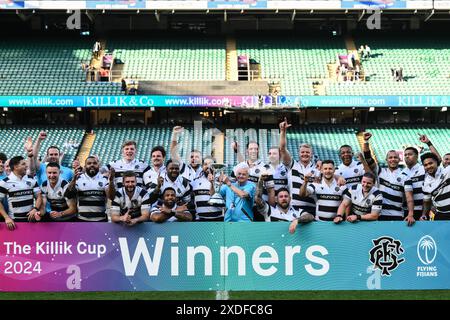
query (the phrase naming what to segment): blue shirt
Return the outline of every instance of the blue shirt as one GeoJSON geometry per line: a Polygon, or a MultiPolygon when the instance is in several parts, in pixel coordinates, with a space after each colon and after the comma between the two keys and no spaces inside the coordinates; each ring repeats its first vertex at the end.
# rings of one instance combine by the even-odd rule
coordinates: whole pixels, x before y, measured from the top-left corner
{"type": "Polygon", "coordinates": [[[220,194],[225,198],[226,202],[227,211],[225,213],[224,222],[249,222],[253,220],[253,210],[254,198],[256,191],[256,185],[253,183],[248,181],[245,185],[241,185],[240,186],[238,182],[231,184],[240,190],[247,192],[249,194],[249,198],[240,198],[237,194],[233,192],[231,188],[226,185],[223,185],[220,190],[220,194]],[[244,211],[247,213],[245,215],[244,211]]]}
{"type": "MultiPolygon", "coordinates": [[[[47,163],[41,163],[39,168],[36,174],[37,181],[39,185],[40,187],[44,181],[47,181],[46,170],[47,163]]],[[[71,181],[73,177],[73,173],[71,169],[67,167],[63,166],[60,166],[60,176],[62,180],[66,180],[67,182],[71,181]]]]}

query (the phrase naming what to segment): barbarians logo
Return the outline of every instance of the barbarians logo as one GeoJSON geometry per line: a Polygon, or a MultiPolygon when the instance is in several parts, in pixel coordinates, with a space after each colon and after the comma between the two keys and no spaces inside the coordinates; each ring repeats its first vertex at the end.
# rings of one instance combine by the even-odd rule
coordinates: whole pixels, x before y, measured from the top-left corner
{"type": "Polygon", "coordinates": [[[383,276],[390,276],[392,271],[396,269],[399,265],[405,261],[405,259],[400,257],[404,252],[401,241],[391,238],[393,237],[383,236],[373,241],[374,247],[370,250],[369,254],[370,258],[370,262],[374,264],[374,269],[378,268],[382,271],[381,274],[383,276]]]}
{"type": "Polygon", "coordinates": [[[340,188],[339,187],[335,187],[335,190],[336,192],[340,190],[340,188]]]}
{"type": "Polygon", "coordinates": [[[257,174],[260,173],[260,169],[255,169],[255,173],[257,174]]]}
{"type": "Polygon", "coordinates": [[[31,186],[32,185],[30,181],[28,181],[25,183],[29,186],[31,186]]]}
{"type": "Polygon", "coordinates": [[[400,176],[399,178],[398,176],[397,181],[400,182],[401,180],[400,176]]]}
{"type": "Polygon", "coordinates": [[[358,169],[354,169],[354,173],[358,173],[358,169]]]}
{"type": "Polygon", "coordinates": [[[139,169],[139,165],[136,165],[135,168],[136,170],[139,169]]]}
{"type": "Polygon", "coordinates": [[[98,182],[98,184],[101,188],[103,186],[103,182],[98,182]]]}
{"type": "Polygon", "coordinates": [[[285,176],[286,174],[286,172],[285,171],[281,171],[280,175],[281,173],[281,176],[285,176]]]}

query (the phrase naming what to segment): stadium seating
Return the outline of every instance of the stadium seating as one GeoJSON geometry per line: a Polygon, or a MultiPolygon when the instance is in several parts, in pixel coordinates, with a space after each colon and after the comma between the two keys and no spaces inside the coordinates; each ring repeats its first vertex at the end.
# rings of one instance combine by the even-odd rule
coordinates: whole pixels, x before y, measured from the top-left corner
{"type": "Polygon", "coordinates": [[[74,158],[77,153],[78,147],[81,143],[84,135],[84,128],[56,127],[38,127],[40,126],[27,127],[15,126],[7,129],[0,129],[0,133],[2,137],[0,140],[0,150],[6,154],[9,158],[20,155],[25,157],[24,144],[27,138],[28,137],[32,137],[33,141],[37,139],[39,132],[43,130],[47,132],[47,137],[43,142],[41,146],[40,157],[44,158],[47,148],[52,145],[58,146],[65,156],[64,156],[62,164],[70,167],[74,158]],[[69,145],[70,142],[74,145],[69,145]]]}
{"type": "Polygon", "coordinates": [[[393,37],[385,36],[362,37],[354,39],[358,49],[361,45],[370,44],[372,57],[362,62],[365,73],[369,78],[367,82],[343,83],[331,83],[326,90],[327,95],[443,95],[447,95],[450,87],[450,40],[445,38],[435,38],[431,35],[426,37],[412,37],[405,35],[393,37]],[[403,67],[403,76],[406,81],[402,82],[397,82],[392,79],[391,68],[398,68],[403,67]]]}
{"type": "Polygon", "coordinates": [[[388,151],[393,149],[396,150],[402,150],[404,146],[425,146],[423,152],[429,151],[429,148],[418,140],[418,133],[427,135],[435,147],[442,155],[450,151],[450,141],[448,137],[450,136],[450,128],[444,128],[427,127],[419,128],[413,128],[404,126],[406,127],[394,128],[376,127],[368,129],[373,135],[371,142],[378,161],[384,165],[386,164],[385,158],[388,151]]]}
{"type": "Polygon", "coordinates": [[[91,83],[85,81],[85,74],[81,67],[82,62],[89,62],[91,57],[91,41],[80,39],[46,39],[9,40],[0,42],[0,95],[110,95],[121,94],[120,84],[103,82],[91,83]]]}
{"type": "Polygon", "coordinates": [[[314,78],[328,78],[327,63],[335,63],[338,54],[346,53],[345,44],[342,38],[338,37],[316,38],[280,37],[254,37],[250,38],[237,38],[238,55],[247,54],[249,58],[254,59],[261,64],[263,78],[281,79],[281,94],[286,95],[314,95],[312,83],[314,78]]]}
{"type": "Polygon", "coordinates": [[[125,62],[124,76],[137,79],[146,80],[171,81],[176,80],[184,81],[199,80],[225,80],[225,40],[214,38],[181,38],[165,37],[167,38],[143,39],[110,39],[107,44],[109,51],[114,51],[114,57],[120,59],[125,62]]]}

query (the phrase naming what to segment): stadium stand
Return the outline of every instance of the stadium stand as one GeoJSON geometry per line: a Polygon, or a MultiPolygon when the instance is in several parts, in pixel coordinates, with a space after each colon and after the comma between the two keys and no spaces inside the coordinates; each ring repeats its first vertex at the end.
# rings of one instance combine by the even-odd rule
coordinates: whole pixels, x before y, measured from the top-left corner
{"type": "Polygon", "coordinates": [[[75,157],[82,142],[84,133],[84,128],[62,127],[38,127],[40,126],[26,127],[16,126],[12,128],[4,128],[0,129],[0,133],[2,137],[0,140],[0,149],[10,158],[17,155],[26,156],[24,149],[24,144],[27,138],[28,137],[32,137],[33,141],[38,137],[39,132],[43,130],[47,132],[47,138],[43,141],[40,152],[40,157],[44,158],[47,148],[52,145],[58,146],[63,153],[64,151],[64,157],[62,163],[65,166],[71,166],[72,162],[75,157]]]}
{"type": "Polygon", "coordinates": [[[81,67],[82,63],[91,60],[91,41],[77,38],[58,39],[44,38],[16,39],[9,39],[0,43],[0,95],[116,95],[121,94],[120,84],[105,82],[86,82],[86,76],[81,67]]]}
{"type": "Polygon", "coordinates": [[[446,95],[450,86],[449,70],[450,66],[449,54],[450,50],[450,40],[442,37],[424,36],[413,37],[406,35],[391,37],[385,36],[373,36],[355,37],[356,47],[367,44],[371,46],[371,58],[362,60],[362,65],[367,78],[367,82],[352,82],[330,83],[326,90],[327,95],[401,95],[405,94],[416,95],[446,95]],[[403,76],[405,81],[400,82],[394,81],[391,72],[391,68],[399,68],[403,68],[403,76]]]}
{"type": "Polygon", "coordinates": [[[225,47],[225,39],[217,38],[198,38],[194,37],[184,38],[165,37],[167,38],[138,39],[110,39],[108,42],[108,49],[114,53],[114,57],[120,59],[125,62],[124,73],[124,77],[137,79],[167,81],[186,80],[184,81],[199,80],[225,80],[226,73],[225,70],[226,54],[225,47]]]}
{"type": "Polygon", "coordinates": [[[286,95],[314,95],[313,84],[314,80],[328,78],[327,64],[335,62],[338,54],[346,52],[344,40],[340,37],[319,37],[315,38],[281,37],[257,37],[248,38],[237,38],[237,44],[238,54],[242,55],[247,54],[249,58],[254,59],[261,64],[262,74],[262,78],[277,78],[281,80],[281,94],[286,95]]]}
{"type": "Polygon", "coordinates": [[[389,150],[402,150],[404,146],[424,146],[425,148],[423,152],[429,151],[428,147],[418,141],[418,133],[427,135],[441,155],[442,156],[450,150],[450,142],[448,138],[450,135],[450,128],[444,128],[428,127],[414,128],[405,126],[403,127],[392,128],[380,127],[375,127],[367,130],[373,134],[372,140],[372,144],[378,160],[381,164],[386,165],[385,160],[386,155],[389,150]]]}

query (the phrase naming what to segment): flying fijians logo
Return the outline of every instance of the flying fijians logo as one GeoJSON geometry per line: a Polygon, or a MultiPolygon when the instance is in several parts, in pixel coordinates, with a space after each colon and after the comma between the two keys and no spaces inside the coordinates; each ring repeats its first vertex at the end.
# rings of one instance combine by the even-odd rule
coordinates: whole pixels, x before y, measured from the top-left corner
{"type": "Polygon", "coordinates": [[[435,261],[437,254],[438,248],[437,250],[437,245],[434,239],[429,235],[425,235],[418,241],[417,246],[417,254],[419,259],[423,265],[417,266],[417,270],[416,277],[438,277],[438,270],[436,265],[430,265],[435,261]]]}
{"type": "Polygon", "coordinates": [[[421,262],[426,265],[429,265],[434,262],[435,259],[437,254],[437,247],[436,243],[432,237],[428,235],[424,235],[419,241],[417,245],[417,254],[421,262]]]}
{"type": "Polygon", "coordinates": [[[383,236],[377,239],[373,240],[374,247],[370,250],[369,255],[370,262],[372,263],[374,269],[378,268],[382,271],[381,274],[383,276],[391,276],[391,272],[395,270],[399,265],[405,261],[405,259],[400,257],[404,252],[401,241],[388,236],[383,236]]]}

